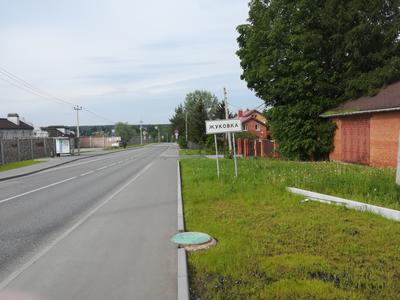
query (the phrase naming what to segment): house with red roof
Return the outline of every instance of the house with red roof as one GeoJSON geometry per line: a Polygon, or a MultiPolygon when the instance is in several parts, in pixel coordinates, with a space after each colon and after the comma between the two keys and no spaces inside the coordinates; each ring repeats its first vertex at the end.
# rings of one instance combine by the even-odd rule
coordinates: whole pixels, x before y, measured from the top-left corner
{"type": "Polygon", "coordinates": [[[336,108],[323,114],[322,117],[328,118],[335,123],[337,127],[333,141],[334,145],[334,149],[330,154],[330,160],[370,165],[374,166],[395,167],[397,163],[397,158],[400,128],[400,80],[383,88],[375,96],[369,97],[367,96],[345,102],[336,108]]]}
{"type": "Polygon", "coordinates": [[[239,110],[237,114],[237,118],[242,121],[243,130],[255,135],[262,139],[271,139],[271,133],[269,130],[266,117],[256,110],[239,110]]]}

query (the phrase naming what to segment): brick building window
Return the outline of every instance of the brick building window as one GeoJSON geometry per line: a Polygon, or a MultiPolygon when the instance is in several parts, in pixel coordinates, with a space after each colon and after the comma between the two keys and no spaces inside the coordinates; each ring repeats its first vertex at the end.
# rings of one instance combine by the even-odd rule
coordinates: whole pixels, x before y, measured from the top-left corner
{"type": "Polygon", "coordinates": [[[255,126],[255,130],[258,131],[260,131],[260,127],[259,124],[256,124],[255,126]]]}

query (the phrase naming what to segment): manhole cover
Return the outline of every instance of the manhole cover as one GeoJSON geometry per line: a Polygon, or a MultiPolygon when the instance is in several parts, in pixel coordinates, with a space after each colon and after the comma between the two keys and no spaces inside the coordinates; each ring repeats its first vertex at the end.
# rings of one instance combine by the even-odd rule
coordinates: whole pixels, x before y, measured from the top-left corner
{"type": "Polygon", "coordinates": [[[198,232],[183,232],[175,235],[171,238],[171,241],[183,247],[187,250],[189,251],[193,251],[205,249],[209,248],[211,246],[215,245],[216,241],[212,237],[207,234],[198,232]]]}

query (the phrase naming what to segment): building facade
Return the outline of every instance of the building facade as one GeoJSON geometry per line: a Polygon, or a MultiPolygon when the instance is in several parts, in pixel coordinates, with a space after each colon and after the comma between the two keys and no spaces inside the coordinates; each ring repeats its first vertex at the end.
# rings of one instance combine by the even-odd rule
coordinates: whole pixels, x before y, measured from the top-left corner
{"type": "Polygon", "coordinates": [[[330,159],[336,161],[341,161],[381,167],[396,167],[397,163],[397,157],[400,129],[400,81],[382,89],[376,96],[370,97],[363,97],[358,99],[347,101],[337,108],[322,115],[324,117],[330,118],[337,126],[333,142],[334,146],[334,150],[330,153],[330,159]]]}
{"type": "Polygon", "coordinates": [[[255,135],[261,139],[271,139],[271,133],[269,130],[266,117],[256,110],[248,110],[244,111],[239,109],[237,117],[242,122],[243,130],[255,135]]]}

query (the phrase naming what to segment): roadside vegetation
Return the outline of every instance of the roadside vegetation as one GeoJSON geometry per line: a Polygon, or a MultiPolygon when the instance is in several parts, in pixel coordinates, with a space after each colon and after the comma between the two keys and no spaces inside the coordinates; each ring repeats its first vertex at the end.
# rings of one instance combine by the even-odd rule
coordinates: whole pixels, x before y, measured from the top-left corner
{"type": "Polygon", "coordinates": [[[16,162],[4,164],[5,165],[0,165],[0,172],[7,171],[13,169],[24,167],[40,163],[42,162],[38,160],[26,160],[24,161],[16,162]]]}
{"type": "Polygon", "coordinates": [[[210,149],[180,149],[179,152],[180,155],[215,155],[215,149],[214,151],[210,149]]]}
{"type": "Polygon", "coordinates": [[[286,186],[292,186],[400,209],[400,189],[394,184],[395,172],[391,169],[380,169],[362,166],[323,162],[310,163],[267,160],[239,160],[239,178],[233,178],[233,160],[221,160],[221,179],[216,178],[215,161],[200,158],[182,160],[182,179],[186,230],[206,232],[218,240],[218,245],[208,250],[189,254],[190,287],[193,299],[397,299],[400,291],[400,224],[369,213],[364,213],[337,206],[311,202],[300,202],[305,198],[286,192],[286,186]]]}

